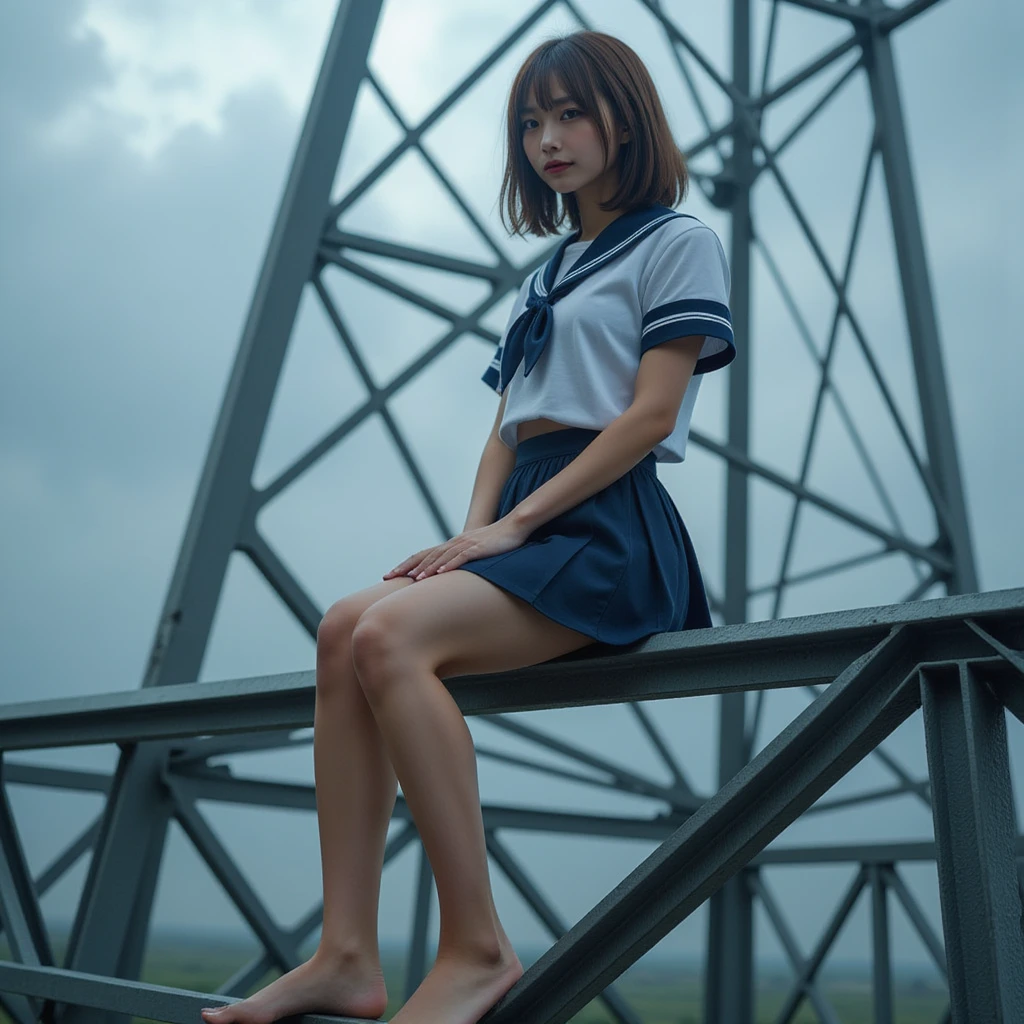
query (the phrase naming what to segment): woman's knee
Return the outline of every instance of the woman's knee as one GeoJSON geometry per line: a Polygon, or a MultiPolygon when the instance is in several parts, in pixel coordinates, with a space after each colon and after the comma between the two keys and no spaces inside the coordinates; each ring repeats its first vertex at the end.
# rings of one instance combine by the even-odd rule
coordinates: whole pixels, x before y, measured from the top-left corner
{"type": "Polygon", "coordinates": [[[343,647],[347,649],[350,645],[351,635],[361,615],[377,602],[392,593],[412,584],[413,580],[404,578],[390,580],[348,595],[340,599],[330,606],[322,618],[317,630],[317,645],[318,653],[329,653],[343,647]]]}
{"type": "Polygon", "coordinates": [[[353,628],[365,608],[365,604],[357,601],[354,594],[337,601],[328,608],[318,625],[317,634],[317,644],[318,652],[329,653],[343,645],[348,646],[353,628]]]}
{"type": "Polygon", "coordinates": [[[402,675],[402,666],[408,666],[409,659],[400,624],[387,608],[372,606],[362,613],[351,632],[351,656],[356,675],[367,697],[379,696],[385,686],[402,675]]]}
{"type": "Polygon", "coordinates": [[[340,685],[354,685],[351,657],[351,643],[353,630],[360,616],[365,609],[365,604],[358,602],[351,596],[341,599],[330,606],[322,618],[317,631],[317,661],[316,684],[320,692],[340,685]]]}

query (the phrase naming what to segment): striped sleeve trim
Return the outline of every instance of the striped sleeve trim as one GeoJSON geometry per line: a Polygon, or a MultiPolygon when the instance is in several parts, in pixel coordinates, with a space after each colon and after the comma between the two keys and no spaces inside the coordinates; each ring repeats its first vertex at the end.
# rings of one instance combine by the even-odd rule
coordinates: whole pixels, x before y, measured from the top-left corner
{"type": "Polygon", "coordinates": [[[729,309],[725,304],[709,299],[688,299],[665,303],[649,311],[643,316],[641,334],[641,354],[661,343],[680,337],[702,335],[721,339],[725,344],[698,360],[693,373],[705,373],[728,365],[735,357],[736,352],[729,309]]]}

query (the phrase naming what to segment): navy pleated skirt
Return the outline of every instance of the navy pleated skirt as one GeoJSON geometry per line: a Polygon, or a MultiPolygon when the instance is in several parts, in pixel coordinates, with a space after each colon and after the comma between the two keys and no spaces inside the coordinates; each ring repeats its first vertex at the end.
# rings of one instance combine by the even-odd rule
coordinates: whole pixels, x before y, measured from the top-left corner
{"type": "MultiPolygon", "coordinates": [[[[626,474],[582,502],[538,527],[521,546],[511,551],[465,562],[459,568],[474,572],[524,600],[546,616],[603,644],[631,644],[657,633],[712,626],[705,589],[692,543],[675,503],[656,475],[656,459],[652,451],[626,474]]],[[[515,465],[501,492],[497,518],[501,517],[568,464],[600,431],[580,428],[565,428],[528,438],[517,445],[515,465]]]]}

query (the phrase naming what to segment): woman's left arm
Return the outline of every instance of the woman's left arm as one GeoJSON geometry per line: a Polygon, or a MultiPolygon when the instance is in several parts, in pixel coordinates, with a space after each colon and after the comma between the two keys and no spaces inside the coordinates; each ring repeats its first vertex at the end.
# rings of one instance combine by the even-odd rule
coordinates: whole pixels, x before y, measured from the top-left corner
{"type": "Polygon", "coordinates": [[[519,548],[540,525],[587,499],[628,472],[671,432],[704,341],[703,334],[669,340],[654,345],[641,356],[631,405],[592,440],[572,461],[496,522],[460,534],[439,545],[416,553],[386,574],[385,578],[404,574],[419,579],[460,567],[463,562],[519,548]]]}
{"type": "Polygon", "coordinates": [[[690,382],[704,339],[703,334],[664,341],[648,350],[641,356],[631,405],[604,429],[566,466],[507,513],[506,517],[527,533],[593,495],[628,472],[674,429],[686,387],[690,382]]]}

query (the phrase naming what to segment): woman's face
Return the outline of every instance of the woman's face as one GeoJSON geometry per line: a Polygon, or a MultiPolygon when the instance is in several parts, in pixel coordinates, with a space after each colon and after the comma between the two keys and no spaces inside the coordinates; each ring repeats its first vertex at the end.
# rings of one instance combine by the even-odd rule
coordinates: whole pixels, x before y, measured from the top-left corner
{"type": "MultiPolygon", "coordinates": [[[[533,88],[529,92],[524,109],[519,112],[519,125],[524,151],[533,168],[545,183],[558,193],[575,192],[594,182],[601,182],[606,174],[613,174],[620,141],[618,133],[610,132],[608,157],[605,161],[596,124],[592,116],[581,111],[567,94],[560,79],[554,75],[551,82],[553,107],[547,111],[540,109],[533,88]],[[569,165],[557,173],[545,166],[555,160],[569,165]]],[[[607,126],[610,122],[608,104],[601,98],[601,114],[607,126]]],[[[628,138],[628,133],[622,132],[623,138],[628,138]]]]}

